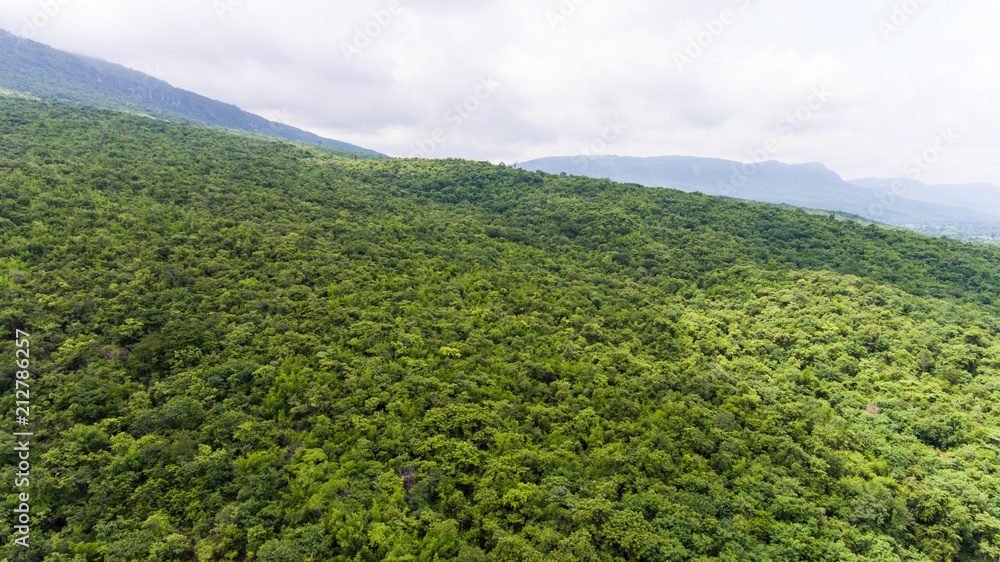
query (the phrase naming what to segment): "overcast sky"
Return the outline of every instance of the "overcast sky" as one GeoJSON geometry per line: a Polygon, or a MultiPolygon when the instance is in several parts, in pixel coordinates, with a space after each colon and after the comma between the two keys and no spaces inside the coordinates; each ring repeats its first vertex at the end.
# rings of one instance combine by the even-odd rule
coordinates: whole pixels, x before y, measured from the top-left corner
{"type": "Polygon", "coordinates": [[[520,1],[388,0],[2,0],[0,27],[58,48],[109,60],[159,77],[179,87],[234,104],[265,117],[396,156],[456,157],[512,163],[545,156],[587,154],[706,156],[748,161],[766,158],[792,163],[821,161],[846,178],[916,176],[929,183],[1000,182],[1000,33],[1000,3],[995,0],[841,0],[834,2],[791,0],[524,0],[520,1]]]}

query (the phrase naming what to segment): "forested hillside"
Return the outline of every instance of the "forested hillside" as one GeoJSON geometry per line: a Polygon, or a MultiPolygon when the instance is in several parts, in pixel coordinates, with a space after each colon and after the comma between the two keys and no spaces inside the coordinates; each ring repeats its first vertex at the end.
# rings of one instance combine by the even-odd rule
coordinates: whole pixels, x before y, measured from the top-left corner
{"type": "Polygon", "coordinates": [[[668,187],[684,191],[820,210],[862,217],[864,221],[888,224],[933,236],[945,236],[967,241],[995,243],[1000,241],[1000,187],[978,184],[931,187],[908,179],[877,179],[847,182],[821,163],[789,164],[771,160],[752,163],[743,163],[722,159],[679,156],[639,157],[602,155],[598,156],[550,157],[519,163],[522,169],[558,174],[563,173],[635,183],[650,187],[668,187]]]}
{"type": "Polygon", "coordinates": [[[324,138],[284,123],[274,122],[231,105],[175,87],[156,77],[99,59],[58,50],[37,42],[18,37],[0,28],[0,89],[29,95],[40,99],[140,113],[171,121],[201,124],[255,133],[323,146],[326,151],[348,157],[377,158],[385,156],[377,152],[341,141],[324,138]]]}
{"type": "Polygon", "coordinates": [[[749,203],[456,160],[354,161],[290,146],[123,114],[0,97],[0,320],[4,374],[15,372],[15,329],[31,334],[31,547],[14,545],[17,467],[14,376],[0,380],[2,431],[0,558],[37,561],[225,560],[840,561],[992,561],[1000,557],[1000,318],[1000,255],[993,249],[749,203]]]}

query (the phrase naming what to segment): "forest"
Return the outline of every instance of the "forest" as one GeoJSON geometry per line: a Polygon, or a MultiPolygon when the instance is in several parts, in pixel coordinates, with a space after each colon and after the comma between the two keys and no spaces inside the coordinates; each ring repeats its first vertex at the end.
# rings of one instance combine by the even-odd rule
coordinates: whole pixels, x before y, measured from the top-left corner
{"type": "Polygon", "coordinates": [[[353,159],[297,146],[133,115],[13,97],[0,97],[0,410],[8,421],[0,426],[0,560],[40,562],[212,560],[245,561],[993,561],[1000,557],[1000,254],[997,249],[772,206],[462,160],[353,159]],[[15,543],[18,494],[16,347],[18,329],[31,335],[31,533],[28,548],[15,543]]]}

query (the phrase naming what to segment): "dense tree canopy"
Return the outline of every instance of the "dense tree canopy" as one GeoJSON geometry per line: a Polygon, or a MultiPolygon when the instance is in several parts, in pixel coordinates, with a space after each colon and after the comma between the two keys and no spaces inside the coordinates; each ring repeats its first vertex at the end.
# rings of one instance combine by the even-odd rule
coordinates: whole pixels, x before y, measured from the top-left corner
{"type": "MultiPolygon", "coordinates": [[[[32,548],[13,545],[15,451],[12,423],[2,429],[0,532],[3,556],[12,561],[247,560],[521,560],[604,561],[996,560],[1000,555],[1000,330],[997,250],[761,205],[458,160],[351,160],[299,148],[128,115],[0,97],[0,306],[5,372],[12,372],[14,329],[30,331],[33,351],[32,548]]],[[[0,411],[14,413],[14,382],[0,379],[0,411]]]]}

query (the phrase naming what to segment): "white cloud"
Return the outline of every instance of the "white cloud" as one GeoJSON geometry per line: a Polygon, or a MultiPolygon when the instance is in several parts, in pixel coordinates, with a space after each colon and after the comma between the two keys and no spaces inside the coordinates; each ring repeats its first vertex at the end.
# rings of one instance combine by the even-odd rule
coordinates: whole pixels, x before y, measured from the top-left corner
{"type": "Polygon", "coordinates": [[[25,21],[55,2],[61,9],[34,37],[56,47],[102,58],[165,77],[171,83],[325,135],[405,157],[438,129],[446,133],[431,155],[511,161],[578,151],[600,135],[609,118],[628,124],[628,130],[604,149],[610,153],[640,155],[685,154],[743,159],[776,131],[778,119],[807,102],[812,88],[823,85],[834,94],[773,156],[788,162],[822,161],[846,177],[901,175],[904,160],[933,141],[937,128],[952,125],[962,138],[925,176],[931,181],[1000,181],[994,158],[1000,117],[993,95],[1000,86],[1000,46],[991,28],[1000,17],[1000,6],[990,0],[956,3],[926,2],[885,38],[879,21],[892,21],[893,10],[904,0],[847,0],[831,4],[784,0],[634,1],[614,3],[591,0],[536,0],[527,2],[398,0],[400,10],[390,10],[389,0],[348,1],[299,0],[280,3],[255,0],[6,0],[0,8],[0,26],[19,34],[25,21]],[[456,124],[450,110],[468,100],[484,77],[501,84],[456,124]],[[674,55],[685,52],[693,40],[700,43],[697,55],[680,71],[674,55]],[[345,57],[344,45],[357,46],[358,52],[345,57]]]}

